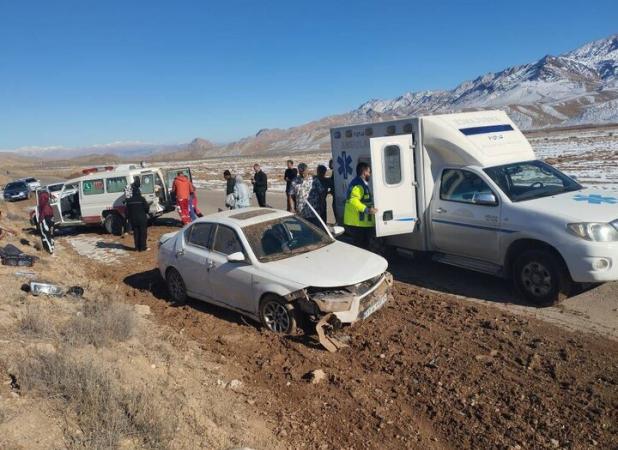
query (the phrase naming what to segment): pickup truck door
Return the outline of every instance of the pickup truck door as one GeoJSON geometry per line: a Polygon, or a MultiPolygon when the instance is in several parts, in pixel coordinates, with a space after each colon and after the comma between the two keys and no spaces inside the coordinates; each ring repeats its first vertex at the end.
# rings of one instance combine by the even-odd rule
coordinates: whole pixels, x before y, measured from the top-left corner
{"type": "Polygon", "coordinates": [[[375,206],[378,210],[375,219],[377,237],[387,236],[414,232],[416,221],[418,221],[416,199],[416,185],[414,166],[414,154],[412,134],[380,137],[370,139],[373,196],[375,206]]]}
{"type": "Polygon", "coordinates": [[[431,241],[435,250],[448,254],[468,257],[499,264],[498,255],[499,234],[509,231],[501,229],[501,206],[498,202],[498,198],[481,176],[470,170],[458,168],[445,168],[442,172],[439,184],[436,188],[430,205],[431,229],[431,241]],[[495,203],[487,202],[489,193],[493,196],[495,203]]]}

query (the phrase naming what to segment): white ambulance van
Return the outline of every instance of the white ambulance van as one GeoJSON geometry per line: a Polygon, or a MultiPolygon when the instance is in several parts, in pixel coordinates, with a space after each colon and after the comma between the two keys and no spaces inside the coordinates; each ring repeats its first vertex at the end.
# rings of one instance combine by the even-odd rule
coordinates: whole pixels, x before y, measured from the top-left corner
{"type": "Polygon", "coordinates": [[[150,205],[149,217],[152,219],[174,210],[176,203],[171,191],[173,181],[178,172],[182,172],[191,180],[191,172],[188,167],[172,168],[143,167],[139,165],[129,165],[94,167],[82,170],[83,175],[66,181],[60,190],[55,190],[50,197],[50,205],[54,212],[54,222],[56,227],[83,225],[103,225],[107,232],[114,234],[120,234],[124,223],[126,213],[125,198],[125,187],[133,183],[134,177],[139,177],[141,182],[141,192],[150,205]]]}
{"type": "Polygon", "coordinates": [[[512,279],[520,292],[537,305],[553,303],[570,292],[575,283],[597,283],[618,279],[618,192],[583,187],[575,180],[545,162],[536,159],[532,148],[526,138],[503,111],[483,111],[421,117],[385,122],[331,128],[337,220],[341,225],[348,184],[355,176],[356,163],[366,161],[372,168],[371,187],[376,209],[376,234],[381,245],[406,251],[429,252],[436,261],[512,279]]]}

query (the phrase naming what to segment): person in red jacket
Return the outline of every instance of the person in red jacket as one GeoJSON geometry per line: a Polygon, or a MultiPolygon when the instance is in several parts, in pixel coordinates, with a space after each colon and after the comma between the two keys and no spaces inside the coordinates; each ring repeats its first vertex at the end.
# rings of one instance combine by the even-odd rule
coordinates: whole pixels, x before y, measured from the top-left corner
{"type": "Polygon", "coordinates": [[[190,180],[186,177],[182,171],[179,171],[173,182],[172,191],[176,197],[176,202],[178,206],[181,220],[183,225],[185,225],[191,222],[189,207],[189,203],[191,195],[195,190],[190,180]]]}
{"type": "Polygon", "coordinates": [[[38,196],[38,225],[43,248],[47,250],[51,254],[53,254],[55,247],[53,236],[54,234],[54,215],[53,210],[49,203],[50,195],[47,191],[41,191],[38,196]]]}

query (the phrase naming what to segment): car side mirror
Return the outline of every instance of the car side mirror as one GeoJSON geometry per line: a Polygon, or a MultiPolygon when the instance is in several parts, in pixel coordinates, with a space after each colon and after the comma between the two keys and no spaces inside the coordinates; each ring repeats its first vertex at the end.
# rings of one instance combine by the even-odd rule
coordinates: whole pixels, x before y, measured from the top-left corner
{"type": "Polygon", "coordinates": [[[344,234],[345,232],[345,228],[341,226],[334,226],[332,227],[331,228],[331,232],[334,237],[338,237],[344,234]]]}
{"type": "Polygon", "coordinates": [[[245,255],[241,252],[236,252],[227,256],[227,261],[233,263],[245,262],[246,260],[245,255]]]}
{"type": "Polygon", "coordinates": [[[496,206],[498,203],[496,198],[494,194],[492,193],[475,193],[472,200],[474,204],[488,206],[496,206]]]}

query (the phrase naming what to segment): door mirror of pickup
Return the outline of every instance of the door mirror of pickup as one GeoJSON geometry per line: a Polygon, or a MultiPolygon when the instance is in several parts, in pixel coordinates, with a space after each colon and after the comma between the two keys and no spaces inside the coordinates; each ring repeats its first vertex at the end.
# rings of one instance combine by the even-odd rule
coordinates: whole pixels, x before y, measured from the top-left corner
{"type": "Polygon", "coordinates": [[[495,206],[499,203],[498,202],[494,194],[492,193],[475,193],[472,200],[474,204],[488,206],[495,206]]]}
{"type": "Polygon", "coordinates": [[[234,263],[245,262],[245,257],[243,253],[241,252],[236,252],[227,256],[227,261],[230,262],[234,263]]]}

